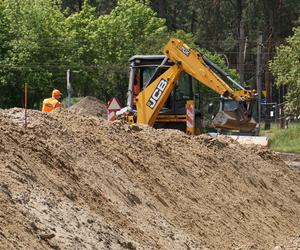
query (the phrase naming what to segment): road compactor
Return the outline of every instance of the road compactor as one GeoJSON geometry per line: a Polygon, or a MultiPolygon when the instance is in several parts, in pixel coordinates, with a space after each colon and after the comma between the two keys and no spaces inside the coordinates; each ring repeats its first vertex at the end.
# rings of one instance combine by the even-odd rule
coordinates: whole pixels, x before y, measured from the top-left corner
{"type": "Polygon", "coordinates": [[[214,117],[212,124],[216,129],[230,130],[246,132],[253,131],[257,125],[252,116],[256,95],[255,90],[246,90],[240,84],[235,81],[225,72],[211,61],[204,55],[195,49],[191,48],[182,41],[178,39],[172,38],[163,49],[164,55],[137,55],[130,58],[130,68],[129,83],[127,97],[127,106],[116,113],[118,117],[122,117],[130,123],[146,124],[158,128],[172,128],[181,130],[191,134],[198,134],[202,132],[201,123],[202,115],[199,106],[201,96],[195,92],[195,84],[204,85],[219,94],[221,100],[219,112],[214,117]],[[238,90],[234,91],[225,81],[232,83],[238,90]]]}

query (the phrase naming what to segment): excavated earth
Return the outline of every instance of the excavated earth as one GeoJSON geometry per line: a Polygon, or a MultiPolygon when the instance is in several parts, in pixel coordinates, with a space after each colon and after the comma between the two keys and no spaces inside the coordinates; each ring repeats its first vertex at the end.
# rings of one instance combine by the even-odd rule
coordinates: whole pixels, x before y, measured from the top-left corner
{"type": "Polygon", "coordinates": [[[90,116],[83,116],[71,110],[65,110],[48,114],[37,111],[29,111],[28,126],[24,128],[24,110],[20,109],[0,110],[0,249],[161,249],[300,249],[300,171],[285,164],[275,153],[252,146],[245,147],[227,138],[214,139],[206,136],[190,137],[178,131],[172,130],[157,130],[147,127],[129,126],[120,122],[109,123],[103,119],[90,116]]]}
{"type": "Polygon", "coordinates": [[[101,102],[95,97],[91,96],[87,96],[79,100],[80,101],[76,103],[69,108],[69,110],[76,112],[76,113],[81,115],[99,117],[107,119],[107,108],[105,104],[101,102]]]}

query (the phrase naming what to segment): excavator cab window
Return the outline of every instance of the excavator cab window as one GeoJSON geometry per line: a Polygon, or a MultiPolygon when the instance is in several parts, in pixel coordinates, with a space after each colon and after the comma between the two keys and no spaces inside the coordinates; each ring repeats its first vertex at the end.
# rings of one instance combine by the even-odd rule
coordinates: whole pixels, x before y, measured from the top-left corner
{"type": "MultiPolygon", "coordinates": [[[[133,96],[133,104],[135,105],[137,94],[145,88],[151,78],[155,73],[155,78],[159,77],[162,74],[174,63],[168,61],[165,66],[160,67],[163,60],[165,56],[155,56],[151,57],[143,56],[136,56],[129,60],[134,62],[134,67],[130,70],[134,70],[133,96]]],[[[183,72],[178,80],[174,89],[171,93],[162,109],[161,113],[168,114],[178,114],[182,115],[186,113],[185,105],[187,100],[191,100],[194,98],[193,94],[192,79],[189,75],[183,72]]]]}
{"type": "MultiPolygon", "coordinates": [[[[156,69],[156,67],[152,66],[148,66],[150,67],[145,67],[139,68],[140,76],[141,74],[141,80],[142,78],[140,85],[141,83],[141,89],[145,88],[147,83],[154,73],[156,69]]],[[[172,97],[171,97],[173,93],[172,93],[166,102],[164,106],[164,109],[171,109],[171,101],[172,97]]],[[[157,76],[158,76],[164,73],[168,68],[161,68],[157,74],[157,76]]]]}
{"type": "MultiPolygon", "coordinates": [[[[156,68],[152,66],[150,67],[146,67],[140,68],[141,73],[142,77],[143,81],[142,79],[143,84],[143,88],[147,86],[144,85],[146,85],[153,74],[156,68]]],[[[162,74],[164,71],[161,72],[161,73],[162,74]]]]}
{"type": "Polygon", "coordinates": [[[177,83],[177,85],[175,91],[175,99],[176,101],[189,100],[193,99],[193,91],[192,86],[191,77],[186,74],[187,73],[182,73],[177,83]]]}
{"type": "Polygon", "coordinates": [[[142,78],[144,83],[145,83],[149,80],[153,73],[155,69],[156,68],[150,67],[152,68],[148,67],[150,68],[142,68],[142,78]]]}

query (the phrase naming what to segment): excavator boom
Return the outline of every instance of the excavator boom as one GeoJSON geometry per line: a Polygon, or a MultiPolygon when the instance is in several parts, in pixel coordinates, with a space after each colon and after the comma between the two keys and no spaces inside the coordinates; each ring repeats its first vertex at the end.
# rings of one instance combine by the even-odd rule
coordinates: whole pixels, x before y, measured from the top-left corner
{"type": "Polygon", "coordinates": [[[200,54],[197,50],[190,48],[185,44],[181,40],[172,38],[167,44],[164,48],[164,54],[170,59],[175,62],[180,62],[183,70],[196,79],[201,83],[205,85],[219,94],[224,97],[230,97],[237,101],[251,101],[254,97],[255,92],[248,90],[242,89],[238,91],[234,92],[233,89],[228,86],[227,83],[222,80],[219,75],[214,72],[212,68],[212,64],[211,61],[209,66],[207,62],[209,60],[200,54]]]}
{"type": "Polygon", "coordinates": [[[137,123],[143,124],[147,124],[153,126],[158,115],[162,107],[173,89],[177,79],[182,71],[181,65],[175,64],[171,67],[164,73],[159,77],[139,94],[136,99],[137,117],[137,123]]]}
{"type": "Polygon", "coordinates": [[[176,39],[171,39],[164,48],[163,53],[174,62],[180,62],[184,71],[185,71],[203,84],[210,88],[216,92],[221,95],[225,95],[227,93],[233,93],[233,90],[221,79],[206,65],[201,56],[198,52],[190,48],[180,40],[176,39]]]}

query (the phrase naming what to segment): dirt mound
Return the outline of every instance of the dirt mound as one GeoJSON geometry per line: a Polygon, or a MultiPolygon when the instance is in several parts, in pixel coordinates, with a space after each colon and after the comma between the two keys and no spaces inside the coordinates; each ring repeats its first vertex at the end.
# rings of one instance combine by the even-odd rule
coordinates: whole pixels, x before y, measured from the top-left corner
{"type": "Polygon", "coordinates": [[[100,102],[96,97],[88,96],[83,98],[80,101],[70,107],[69,109],[81,115],[100,117],[101,117],[105,119],[107,118],[107,108],[105,104],[100,102]]]}
{"type": "Polygon", "coordinates": [[[79,116],[67,110],[46,114],[36,111],[29,111],[30,122],[26,131],[20,121],[23,111],[19,109],[0,111],[0,249],[260,249],[278,249],[282,246],[298,249],[300,226],[300,171],[289,167],[272,152],[254,147],[244,147],[226,138],[214,139],[204,136],[190,137],[178,131],[170,130],[156,130],[146,127],[129,126],[119,122],[112,123],[92,117],[79,116]]]}

